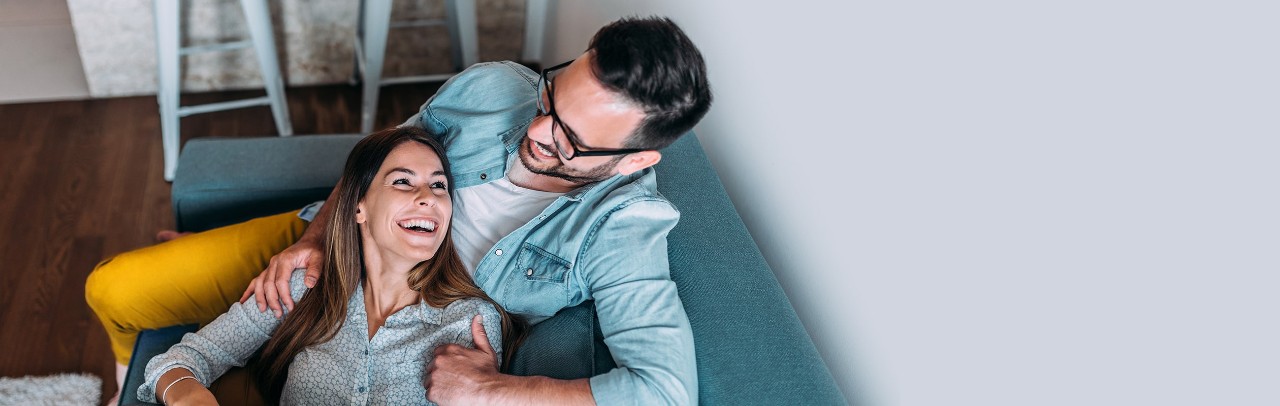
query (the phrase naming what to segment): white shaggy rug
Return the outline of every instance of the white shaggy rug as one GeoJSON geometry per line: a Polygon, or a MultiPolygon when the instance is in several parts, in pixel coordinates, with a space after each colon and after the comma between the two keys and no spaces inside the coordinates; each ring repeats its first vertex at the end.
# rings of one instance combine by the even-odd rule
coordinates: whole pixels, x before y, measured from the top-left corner
{"type": "Polygon", "coordinates": [[[29,376],[18,378],[0,377],[0,405],[24,405],[91,406],[96,404],[100,401],[101,389],[101,381],[99,377],[88,374],[58,374],[49,376],[29,376]]]}

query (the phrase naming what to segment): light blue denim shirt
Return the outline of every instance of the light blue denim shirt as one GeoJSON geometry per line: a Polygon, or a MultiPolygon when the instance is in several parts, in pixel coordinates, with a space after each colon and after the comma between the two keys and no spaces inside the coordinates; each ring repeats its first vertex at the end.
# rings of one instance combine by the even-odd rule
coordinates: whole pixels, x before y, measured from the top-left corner
{"type": "MultiPolygon", "coordinates": [[[[680,218],[677,209],[656,191],[656,173],[650,168],[625,176],[620,175],[578,188],[558,198],[531,221],[500,240],[482,257],[475,272],[475,282],[508,311],[527,316],[535,324],[563,309],[593,299],[603,336],[618,368],[589,379],[596,404],[696,404],[698,395],[693,338],[688,318],[670,276],[666,236],[680,218]]],[[[504,177],[520,142],[536,114],[538,74],[511,61],[477,64],[449,80],[405,125],[420,126],[443,141],[458,189],[478,185],[504,177]]]]}
{"type": "MultiPolygon", "coordinates": [[[[501,359],[501,317],[490,303],[476,298],[458,300],[443,309],[432,307],[424,302],[408,306],[390,315],[372,338],[368,338],[368,324],[362,285],[358,285],[347,304],[347,315],[341,328],[331,340],[305,348],[292,361],[280,400],[280,404],[319,405],[407,405],[430,404],[423,384],[427,365],[438,346],[453,343],[474,348],[471,326],[473,316],[480,313],[491,346],[498,353],[496,359],[501,359]]],[[[259,312],[251,298],[247,306],[237,302],[225,313],[195,333],[186,334],[180,342],[148,362],[144,382],[136,392],[140,400],[157,403],[164,389],[155,387],[161,375],[175,368],[186,368],[206,387],[233,366],[242,366],[270,337],[281,322],[270,310],[259,312]]],[[[296,303],[307,290],[302,281],[304,273],[302,269],[294,271],[290,281],[291,295],[296,303]]]]}

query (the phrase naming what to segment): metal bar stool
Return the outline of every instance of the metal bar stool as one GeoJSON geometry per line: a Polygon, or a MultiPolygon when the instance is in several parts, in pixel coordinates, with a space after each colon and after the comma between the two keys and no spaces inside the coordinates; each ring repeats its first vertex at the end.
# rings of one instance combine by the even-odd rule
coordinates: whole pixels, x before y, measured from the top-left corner
{"type": "Polygon", "coordinates": [[[166,181],[173,181],[176,169],[180,140],[179,118],[196,114],[270,104],[276,126],[280,136],[291,136],[292,132],[284,90],[284,86],[277,60],[272,27],[268,8],[264,0],[240,0],[244,12],[251,39],[227,43],[188,47],[181,47],[180,32],[180,0],[154,0],[159,76],[158,101],[160,106],[165,168],[164,177],[166,181]],[[253,46],[257,57],[267,94],[263,97],[190,106],[180,106],[180,56],[197,53],[234,50],[253,46]]]}
{"type": "Polygon", "coordinates": [[[451,48],[455,72],[459,72],[478,61],[476,6],[474,0],[445,0],[446,18],[391,22],[391,0],[362,0],[356,42],[356,71],[353,77],[363,82],[363,89],[360,132],[366,134],[372,132],[381,86],[397,84],[448,80],[454,73],[382,78],[382,71],[389,28],[402,28],[447,25],[451,40],[451,48]]]}

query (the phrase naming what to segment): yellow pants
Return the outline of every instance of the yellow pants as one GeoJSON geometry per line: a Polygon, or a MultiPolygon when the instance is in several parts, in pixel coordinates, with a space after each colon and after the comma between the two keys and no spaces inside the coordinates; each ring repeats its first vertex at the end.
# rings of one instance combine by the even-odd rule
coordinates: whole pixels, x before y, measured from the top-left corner
{"type": "Polygon", "coordinates": [[[108,332],[114,354],[118,363],[128,365],[138,332],[144,330],[183,324],[206,324],[227,311],[231,304],[240,298],[250,281],[265,269],[271,257],[295,242],[308,224],[297,217],[297,211],[257,219],[183,237],[167,242],[119,254],[98,264],[85,283],[86,300],[108,332]]]}

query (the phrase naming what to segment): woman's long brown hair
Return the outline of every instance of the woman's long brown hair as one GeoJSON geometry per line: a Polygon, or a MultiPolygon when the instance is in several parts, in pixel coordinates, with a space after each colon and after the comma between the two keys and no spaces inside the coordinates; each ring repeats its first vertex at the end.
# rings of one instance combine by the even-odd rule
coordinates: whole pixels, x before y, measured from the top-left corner
{"type": "MultiPolygon", "coordinates": [[[[325,230],[325,258],[317,284],[302,298],[284,319],[263,347],[255,373],[258,386],[269,403],[278,403],[289,368],[295,356],[304,348],[331,340],[341,328],[346,317],[348,301],[364,277],[363,254],[359,227],[355,220],[357,205],[365,196],[384,160],[396,146],[406,142],[418,142],[432,149],[439,157],[444,167],[450,191],[453,184],[448,160],[441,145],[421,129],[407,127],[388,129],[369,135],[357,144],[348,157],[333,206],[332,216],[325,230]]],[[[523,335],[524,323],[508,313],[475,285],[458,256],[452,243],[450,226],[446,231],[443,242],[433,258],[417,265],[409,274],[408,283],[430,306],[442,308],[457,300],[468,298],[480,298],[493,304],[502,316],[503,364],[508,364],[523,335]]]]}

